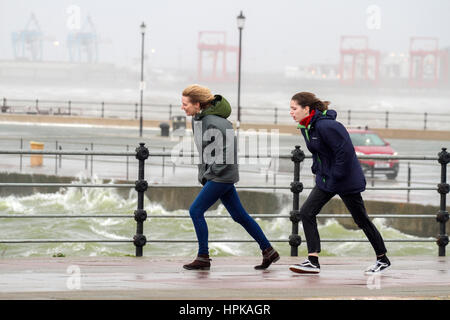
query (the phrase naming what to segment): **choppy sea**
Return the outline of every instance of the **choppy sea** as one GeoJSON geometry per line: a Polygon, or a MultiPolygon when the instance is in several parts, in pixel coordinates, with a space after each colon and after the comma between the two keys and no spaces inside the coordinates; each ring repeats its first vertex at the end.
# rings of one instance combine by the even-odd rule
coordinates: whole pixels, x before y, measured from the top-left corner
{"type": "MultiPolygon", "coordinates": [[[[38,193],[28,196],[9,196],[0,198],[0,215],[20,215],[31,216],[36,215],[77,214],[130,215],[130,218],[58,218],[30,219],[4,218],[0,220],[0,239],[5,240],[34,239],[50,239],[54,240],[73,239],[132,240],[136,230],[136,223],[133,216],[137,203],[136,191],[131,190],[128,197],[124,197],[113,189],[71,188],[62,188],[57,193],[49,194],[38,193]]],[[[144,233],[148,240],[144,250],[144,256],[191,256],[196,254],[197,243],[152,243],[152,240],[164,239],[185,240],[196,240],[194,228],[190,218],[186,210],[167,211],[157,203],[153,203],[146,198],[145,205],[148,215],[175,215],[181,218],[149,218],[144,223],[144,233]]],[[[65,256],[117,256],[134,255],[135,246],[131,243],[14,243],[10,244],[0,243],[0,257],[18,257],[51,256],[61,254],[65,256]]],[[[206,212],[210,240],[229,239],[251,239],[242,227],[230,218],[208,218],[208,214],[228,216],[228,211],[220,204],[218,209],[206,212]]],[[[322,256],[363,256],[372,255],[373,251],[369,243],[353,242],[327,242],[322,244],[322,256]]],[[[255,256],[261,255],[257,242],[236,243],[218,242],[209,242],[211,256],[228,256],[232,255],[255,256]]],[[[291,222],[286,218],[255,218],[269,240],[287,240],[291,232],[291,222]]],[[[437,247],[435,243],[414,242],[386,243],[390,255],[437,255],[437,247]]],[[[350,230],[345,228],[334,219],[329,219],[319,225],[319,231],[322,239],[366,239],[361,230],[350,230]]],[[[385,239],[425,239],[405,234],[386,225],[384,219],[373,219],[374,223],[380,231],[385,239]]],[[[273,242],[282,255],[290,255],[290,248],[287,242],[273,242]]],[[[299,256],[306,254],[306,246],[304,242],[299,248],[299,256]]],[[[279,215],[286,215],[290,212],[287,206],[279,215]]],[[[303,231],[300,223],[300,236],[304,239],[303,231]]]]}

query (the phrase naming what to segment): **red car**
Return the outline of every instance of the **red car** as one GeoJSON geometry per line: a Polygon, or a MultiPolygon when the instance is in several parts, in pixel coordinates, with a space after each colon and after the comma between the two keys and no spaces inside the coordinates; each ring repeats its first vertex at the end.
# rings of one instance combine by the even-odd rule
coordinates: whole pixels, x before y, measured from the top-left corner
{"type": "MultiPolygon", "coordinates": [[[[375,132],[365,129],[347,129],[355,149],[356,155],[397,155],[397,152],[391,147],[389,143],[382,138],[375,132]]],[[[399,170],[399,160],[365,160],[359,159],[360,163],[365,174],[366,173],[371,174],[373,169],[374,174],[382,173],[386,175],[388,179],[394,179],[397,177],[399,170]]]]}

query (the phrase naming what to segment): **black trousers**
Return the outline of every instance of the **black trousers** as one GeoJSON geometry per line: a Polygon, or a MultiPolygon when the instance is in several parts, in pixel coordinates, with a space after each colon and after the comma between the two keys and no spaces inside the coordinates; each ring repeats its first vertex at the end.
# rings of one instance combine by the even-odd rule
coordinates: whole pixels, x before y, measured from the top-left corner
{"type": "MultiPolygon", "coordinates": [[[[314,187],[306,200],[300,210],[303,227],[307,243],[308,253],[321,252],[320,237],[318,231],[316,217],[327,202],[337,194],[333,193],[330,193],[314,187]]],[[[374,225],[369,219],[360,193],[343,195],[339,194],[345,205],[350,212],[355,222],[363,231],[374,249],[377,256],[387,252],[382,237],[374,225]]]]}

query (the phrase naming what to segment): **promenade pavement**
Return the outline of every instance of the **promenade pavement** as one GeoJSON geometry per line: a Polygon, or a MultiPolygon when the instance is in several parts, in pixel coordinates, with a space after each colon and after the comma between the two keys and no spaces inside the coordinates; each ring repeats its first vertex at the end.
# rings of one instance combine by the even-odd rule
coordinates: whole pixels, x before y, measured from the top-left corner
{"type": "Polygon", "coordinates": [[[144,257],[74,257],[52,258],[43,257],[8,259],[0,259],[0,299],[98,299],[102,300],[117,299],[186,300],[240,300],[265,299],[269,300],[314,299],[450,299],[450,261],[449,257],[425,256],[391,257],[392,267],[381,275],[364,275],[364,269],[375,261],[370,257],[321,257],[321,273],[317,275],[303,275],[294,273],[289,270],[289,265],[303,261],[303,257],[283,257],[265,271],[253,270],[253,266],[260,263],[260,257],[212,257],[212,266],[210,271],[189,271],[182,268],[183,263],[191,262],[192,257],[144,257]]]}

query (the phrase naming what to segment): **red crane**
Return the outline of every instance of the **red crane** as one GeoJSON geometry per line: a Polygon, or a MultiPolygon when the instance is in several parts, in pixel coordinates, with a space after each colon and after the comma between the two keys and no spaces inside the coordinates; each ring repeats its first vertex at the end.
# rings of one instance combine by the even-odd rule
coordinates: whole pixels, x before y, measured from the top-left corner
{"type": "MultiPolygon", "coordinates": [[[[239,46],[230,46],[226,44],[226,32],[220,31],[199,31],[198,46],[198,80],[203,81],[218,82],[235,81],[237,77],[237,74],[229,74],[227,71],[227,53],[236,53],[236,60],[238,60],[239,46]],[[209,53],[212,57],[212,74],[207,77],[204,73],[204,53],[209,53]],[[219,74],[218,70],[218,60],[221,59],[222,68],[219,74]]],[[[237,71],[238,64],[236,64],[236,69],[237,71]]]]}
{"type": "Polygon", "coordinates": [[[439,79],[438,69],[440,64],[441,54],[439,50],[439,43],[437,38],[431,37],[412,37],[410,40],[410,65],[409,80],[410,86],[417,87],[432,87],[437,86],[439,79]]]}
{"type": "Polygon", "coordinates": [[[362,80],[366,82],[368,81],[374,83],[378,83],[379,79],[380,52],[369,48],[368,36],[341,36],[340,43],[340,75],[339,73],[340,82],[346,84],[354,84],[356,80],[362,80]]]}

